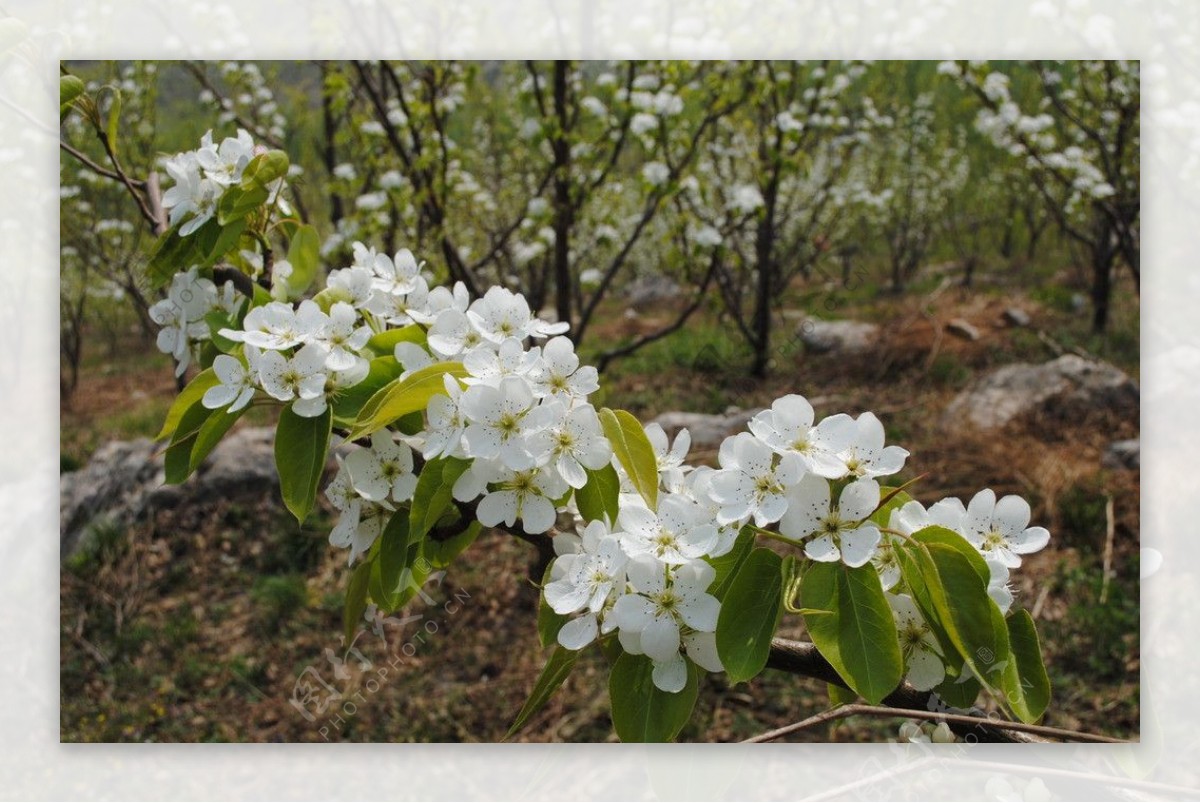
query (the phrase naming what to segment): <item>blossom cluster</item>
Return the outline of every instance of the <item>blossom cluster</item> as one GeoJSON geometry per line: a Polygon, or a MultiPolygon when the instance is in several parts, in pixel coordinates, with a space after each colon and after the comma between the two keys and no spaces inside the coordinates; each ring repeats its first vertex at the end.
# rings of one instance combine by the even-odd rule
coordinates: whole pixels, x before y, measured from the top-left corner
{"type": "Polygon", "coordinates": [[[191,363],[198,346],[211,339],[211,330],[205,317],[214,312],[233,314],[241,300],[236,297],[232,282],[227,282],[219,289],[211,280],[199,276],[196,267],[174,275],[166,296],[149,308],[149,316],[160,328],[156,342],[159,350],[172,356],[176,362],[175,376],[182,376],[191,363]]]}

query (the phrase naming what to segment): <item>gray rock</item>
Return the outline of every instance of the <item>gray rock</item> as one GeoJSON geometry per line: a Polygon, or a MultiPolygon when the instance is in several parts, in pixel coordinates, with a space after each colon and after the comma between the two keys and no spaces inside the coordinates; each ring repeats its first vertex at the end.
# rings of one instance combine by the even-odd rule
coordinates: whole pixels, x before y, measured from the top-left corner
{"type": "Polygon", "coordinates": [[[1102,465],[1107,468],[1115,469],[1140,470],[1140,439],[1130,439],[1112,442],[1106,449],[1102,459],[1102,465]]]}
{"type": "Polygon", "coordinates": [[[1003,321],[1008,325],[1014,327],[1025,327],[1031,325],[1031,316],[1025,311],[1019,308],[1011,307],[1004,310],[1002,314],[1003,321]]]}
{"type": "Polygon", "coordinates": [[[1003,366],[975,381],[947,406],[942,423],[950,427],[967,425],[982,429],[1000,427],[1018,416],[1037,409],[1052,409],[1067,414],[1084,414],[1090,411],[1105,409],[1136,418],[1140,404],[1139,388],[1128,375],[1108,363],[1087,360],[1074,354],[1068,354],[1043,364],[1016,363],[1003,366]]]}
{"type": "Polygon", "coordinates": [[[60,475],[60,536],[61,558],[65,559],[79,549],[94,525],[103,522],[119,527],[126,527],[142,519],[153,511],[211,504],[214,500],[250,494],[267,501],[278,502],[278,480],[273,453],[273,429],[246,427],[229,434],[213,451],[192,477],[180,486],[165,486],[163,447],[147,439],[111,442],[101,447],[82,470],[60,475]]]}
{"type": "Polygon", "coordinates": [[[708,414],[685,412],[666,412],[654,419],[654,423],[658,423],[672,439],[681,429],[687,428],[691,437],[693,449],[717,449],[725,438],[745,429],[748,421],[761,410],[759,409],[728,411],[724,414],[708,414]]]}
{"type": "Polygon", "coordinates": [[[980,338],[980,333],[977,328],[965,320],[960,318],[949,320],[946,325],[946,331],[951,334],[966,340],[975,341],[980,338]]]}
{"type": "Polygon", "coordinates": [[[870,323],[847,320],[828,321],[810,317],[801,323],[797,330],[797,335],[808,351],[815,353],[853,354],[865,351],[873,346],[878,338],[879,326],[870,323]]]}

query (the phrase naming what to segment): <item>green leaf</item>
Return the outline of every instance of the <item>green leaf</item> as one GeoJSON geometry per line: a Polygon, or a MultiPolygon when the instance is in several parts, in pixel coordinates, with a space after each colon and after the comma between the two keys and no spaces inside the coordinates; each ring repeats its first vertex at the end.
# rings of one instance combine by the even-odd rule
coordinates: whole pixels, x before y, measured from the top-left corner
{"type": "Polygon", "coordinates": [[[781,617],[783,585],[782,560],[778,554],[764,547],[752,550],[735,574],[722,602],[715,636],[717,652],[732,684],[753,678],[765,668],[769,655],[771,642],[781,617]]]}
{"type": "Polygon", "coordinates": [[[190,407],[200,402],[205,392],[210,388],[220,384],[220,380],[211,369],[207,369],[197,374],[180,393],[173,402],[168,411],[166,419],[159,433],[155,436],[155,440],[162,440],[172,436],[176,430],[183,416],[190,407]]]}
{"type": "Polygon", "coordinates": [[[605,435],[611,443],[614,453],[629,476],[632,483],[642,496],[651,510],[656,510],[659,480],[656,456],[641,424],[634,416],[626,411],[603,408],[598,414],[605,435]]]}
{"type": "Polygon", "coordinates": [[[249,407],[244,407],[235,412],[231,413],[224,409],[213,411],[200,427],[190,453],[188,468],[188,474],[194,473],[203,461],[207,457],[228,431],[246,411],[249,407]]]}
{"type": "Polygon", "coordinates": [[[198,229],[187,236],[179,236],[179,229],[187,221],[180,221],[158,238],[145,269],[155,288],[166,285],[177,272],[196,266],[203,268],[210,267],[236,246],[246,224],[244,220],[239,220],[223,227],[217,220],[209,220],[198,229]]]}
{"type": "Polygon", "coordinates": [[[545,705],[570,674],[579,655],[578,651],[569,650],[556,646],[548,658],[528,698],[517,715],[504,738],[507,739],[524,726],[531,717],[545,705]]]}
{"type": "Polygon", "coordinates": [[[904,664],[893,614],[884,594],[877,572],[870,564],[852,569],[840,562],[814,563],[807,568],[801,581],[801,602],[804,608],[804,620],[814,643],[848,686],[872,704],[877,704],[900,684],[904,673],[904,664]]]}
{"type": "Polygon", "coordinates": [[[483,528],[482,524],[477,521],[470,521],[463,530],[451,537],[441,540],[426,539],[422,545],[422,551],[432,568],[439,569],[445,568],[474,543],[483,528]]]}
{"type": "Polygon", "coordinates": [[[274,451],[280,480],[281,494],[289,511],[302,523],[314,505],[319,482],[325,468],[330,442],[332,416],[329,407],[317,417],[304,417],[297,415],[289,404],[281,413],[277,427],[274,451]]]}
{"type": "Polygon", "coordinates": [[[854,692],[837,684],[827,683],[826,685],[831,707],[855,703],[859,696],[854,692]]]}
{"type": "Polygon", "coordinates": [[[347,587],[343,615],[343,621],[345,640],[347,646],[353,643],[355,634],[366,608],[368,599],[368,587],[371,574],[373,561],[362,560],[352,573],[347,587]]]}
{"type": "Polygon", "coordinates": [[[923,615],[945,650],[957,653],[987,688],[995,690],[1001,687],[1003,670],[1011,659],[1007,628],[998,609],[986,592],[987,580],[980,575],[973,560],[952,544],[909,540],[898,549],[903,577],[923,615]]]}
{"type": "Polygon", "coordinates": [[[937,525],[924,528],[916,532],[911,536],[913,540],[927,545],[938,544],[954,549],[962,556],[981,579],[985,588],[990,581],[990,571],[983,557],[977,549],[958,533],[937,525]]]}
{"type": "Polygon", "coordinates": [[[688,661],[688,678],[684,689],[676,693],[664,692],[655,686],[652,679],[653,663],[647,656],[624,653],[615,661],[610,674],[609,687],[613,725],[618,737],[624,742],[670,742],[676,737],[690,718],[698,695],[698,672],[694,664],[688,661]]]}
{"type": "MultiPolygon", "coordinates": [[[[544,648],[557,643],[557,635],[562,626],[566,624],[571,618],[567,615],[557,613],[549,606],[543,592],[539,597],[539,605],[537,619],[537,626],[540,644],[544,648]]],[[[553,565],[548,565],[544,572],[540,588],[544,589],[551,580],[553,565]]]]}
{"type": "Polygon", "coordinates": [[[356,440],[385,427],[400,418],[411,413],[425,411],[432,396],[446,394],[443,378],[446,374],[458,378],[466,376],[467,372],[460,362],[441,362],[417,370],[402,380],[398,379],[383,387],[364,404],[359,414],[354,430],[347,436],[347,440],[356,440]]]}
{"type": "Polygon", "coordinates": [[[424,328],[416,324],[410,325],[394,329],[389,329],[374,335],[368,340],[366,347],[379,357],[394,357],[395,346],[402,342],[409,342],[424,346],[426,342],[426,334],[424,328]]]}
{"type": "Polygon", "coordinates": [[[287,279],[287,287],[289,298],[299,298],[316,280],[320,265],[320,241],[317,231],[313,226],[306,224],[298,227],[290,242],[287,258],[292,268],[292,273],[287,279]]]}
{"type": "Polygon", "coordinates": [[[974,703],[977,698],[982,687],[978,680],[972,677],[959,682],[960,678],[948,678],[935,688],[934,692],[947,704],[956,708],[969,709],[974,703]]]}
{"type": "Polygon", "coordinates": [[[206,408],[198,400],[186,410],[180,420],[164,456],[165,483],[170,484],[179,484],[185,481],[191,473],[191,454],[201,429],[214,411],[206,408]]]}
{"type": "Polygon", "coordinates": [[[211,342],[220,352],[228,354],[236,348],[239,344],[219,334],[222,329],[228,328],[235,329],[240,328],[231,322],[228,315],[224,311],[212,311],[203,316],[211,334],[211,342]]]}
{"type": "Polygon", "coordinates": [[[436,524],[452,503],[452,490],[455,483],[471,464],[468,460],[452,457],[440,457],[427,462],[419,475],[410,510],[410,527],[414,534],[414,540],[422,539],[436,524]]]}
{"type": "Polygon", "coordinates": [[[734,576],[754,548],[754,532],[748,527],[743,527],[729,552],[719,557],[705,559],[716,570],[716,575],[709,589],[710,594],[723,601],[732,583],[734,576]]]}
{"type": "Polygon", "coordinates": [[[62,75],[60,78],[60,117],[65,118],[75,100],[82,96],[85,91],[85,84],[81,79],[73,75],[62,75]]]}
{"type": "Polygon", "coordinates": [[[286,176],[289,166],[289,161],[285,152],[278,150],[271,150],[253,157],[243,171],[240,186],[247,189],[265,188],[278,179],[286,176]]]}
{"type": "Polygon", "coordinates": [[[248,188],[241,186],[234,186],[226,189],[217,202],[217,222],[223,227],[236,220],[244,218],[248,213],[261,207],[266,203],[269,197],[269,191],[264,187],[255,186],[248,188]]]}
{"type": "Polygon", "coordinates": [[[390,612],[398,608],[401,594],[411,582],[412,540],[407,516],[400,510],[390,518],[379,539],[379,551],[372,570],[370,584],[371,595],[381,609],[390,612]]]}
{"type": "Polygon", "coordinates": [[[611,527],[615,525],[619,509],[619,479],[615,469],[611,463],[598,470],[584,469],[587,476],[587,483],[575,492],[575,498],[580,514],[585,521],[604,521],[611,527]]]}
{"type": "Polygon", "coordinates": [[[352,386],[339,391],[335,394],[331,402],[335,419],[341,422],[353,424],[366,402],[378,391],[399,377],[403,370],[400,364],[392,356],[383,356],[370,361],[368,374],[364,379],[352,386]]]}
{"type": "Polygon", "coordinates": [[[122,104],[122,96],[120,90],[114,87],[112,91],[109,111],[106,128],[106,136],[110,147],[115,154],[117,150],[117,138],[120,120],[120,115],[122,104]]]}
{"type": "Polygon", "coordinates": [[[1011,708],[1022,721],[1032,723],[1040,719],[1048,707],[1051,692],[1049,679],[1043,661],[1037,631],[1031,616],[1026,610],[1020,610],[1008,616],[1006,621],[1011,649],[1012,661],[1005,668],[1001,689],[1011,708]]]}

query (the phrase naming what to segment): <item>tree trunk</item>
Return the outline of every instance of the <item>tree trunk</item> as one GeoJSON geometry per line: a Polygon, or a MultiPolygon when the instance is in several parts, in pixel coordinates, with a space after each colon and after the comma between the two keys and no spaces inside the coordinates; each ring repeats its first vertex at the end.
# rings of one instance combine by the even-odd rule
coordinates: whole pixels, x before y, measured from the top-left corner
{"type": "Polygon", "coordinates": [[[1096,235],[1092,244],[1092,287],[1091,291],[1093,306],[1092,333],[1101,334],[1106,331],[1109,315],[1112,286],[1112,265],[1115,254],[1110,221],[1103,215],[1097,213],[1095,224],[1096,235]]]}
{"type": "Polygon", "coordinates": [[[557,320],[572,323],[572,288],[569,255],[570,237],[573,215],[570,187],[571,153],[567,134],[568,116],[567,99],[569,62],[559,60],[554,63],[553,86],[553,99],[557,125],[551,144],[554,158],[554,276],[557,320]]]}

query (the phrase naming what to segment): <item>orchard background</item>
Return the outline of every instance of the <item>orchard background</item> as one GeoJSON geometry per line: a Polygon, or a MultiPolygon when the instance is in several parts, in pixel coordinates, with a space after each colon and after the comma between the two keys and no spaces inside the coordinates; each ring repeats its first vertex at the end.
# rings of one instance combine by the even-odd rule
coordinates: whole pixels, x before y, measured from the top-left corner
{"type": "MultiPolygon", "coordinates": [[[[148,176],[161,156],[190,148],[210,127],[218,139],[241,128],[290,157],[297,212],[322,233],[326,269],[348,263],[351,241],[368,240],[389,254],[405,246],[480,293],[495,283],[523,292],[544,316],[568,321],[584,361],[601,366],[606,400],[649,420],[662,413],[754,410],[789,392],[804,393],[822,410],[875,410],[926,475],[913,495],[933,499],[985,487],[1026,497],[1055,538],[1019,574],[1018,596],[1037,621],[1055,694],[1046,724],[1136,738],[1138,717],[1138,471],[1105,458],[1112,443],[1138,437],[1137,408],[1039,406],[993,428],[947,427],[953,399],[1001,366],[1080,354],[1138,377],[1137,73],[1121,93],[1110,91],[1129,66],[938,63],[480,63],[465,64],[71,63],[118,129],[119,159],[130,175],[148,176]],[[864,348],[820,342],[810,317],[875,325],[864,348]],[[1013,142],[1048,128],[1079,147],[1013,155],[1013,142]],[[1006,101],[1049,122],[1003,128],[1006,101]],[[1087,159],[1092,135],[1110,158],[1087,159]],[[993,70],[1010,76],[1004,88],[986,78],[993,70]]],[[[225,498],[123,527],[101,527],[63,565],[62,714],[63,740],[499,740],[540,670],[532,549],[508,536],[483,534],[429,597],[402,639],[363,654],[381,666],[389,650],[404,658],[372,692],[372,671],[326,660],[340,630],[345,559],[325,544],[331,513],[298,529],[272,493],[225,498]],[[303,717],[290,702],[297,679],[311,666],[364,700],[335,728],[303,717]]],[[[77,117],[66,118],[62,162],[62,471],[77,471],[109,440],[154,436],[177,389],[172,360],[156,349],[146,258],[155,238],[123,187],[79,161],[104,166],[108,155],[77,117]]],[[[769,670],[747,686],[707,678],[699,709],[681,739],[743,739],[828,707],[825,685],[769,670]]],[[[518,739],[587,741],[611,737],[600,656],[590,656],[518,739]]],[[[852,719],[797,735],[814,741],[895,738],[895,723],[852,719]]],[[[242,425],[272,423],[255,412],[242,425]]]]}

